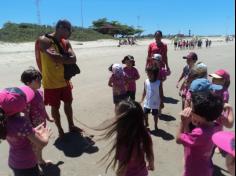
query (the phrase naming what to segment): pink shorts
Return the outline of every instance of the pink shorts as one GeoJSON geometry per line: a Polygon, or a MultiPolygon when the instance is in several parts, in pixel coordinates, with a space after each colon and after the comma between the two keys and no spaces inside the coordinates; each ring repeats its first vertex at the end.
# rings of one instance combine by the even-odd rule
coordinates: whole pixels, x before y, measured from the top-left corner
{"type": "Polygon", "coordinates": [[[60,107],[60,102],[63,101],[65,103],[72,103],[73,98],[72,97],[72,88],[69,86],[66,87],[54,89],[44,89],[44,99],[45,99],[44,101],[45,105],[55,106],[56,107],[60,107]]]}

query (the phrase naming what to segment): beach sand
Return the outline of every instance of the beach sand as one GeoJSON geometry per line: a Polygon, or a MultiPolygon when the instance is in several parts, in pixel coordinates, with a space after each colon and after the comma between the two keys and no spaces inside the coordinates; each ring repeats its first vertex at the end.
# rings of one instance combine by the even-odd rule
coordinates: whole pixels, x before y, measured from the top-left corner
{"type": "MultiPolygon", "coordinates": [[[[81,74],[73,78],[74,89],[73,90],[74,100],[73,104],[75,121],[76,125],[86,129],[80,122],[92,127],[96,126],[105,120],[114,116],[114,106],[112,102],[112,90],[107,85],[110,74],[107,68],[113,63],[120,63],[124,56],[129,54],[134,56],[136,62],[136,66],[140,72],[141,78],[137,82],[137,101],[140,101],[143,88],[143,84],[146,77],[144,67],[147,54],[147,48],[151,40],[138,41],[138,45],[117,47],[118,42],[113,40],[102,40],[94,42],[79,42],[71,42],[77,56],[78,64],[81,69],[81,74]]],[[[179,114],[181,107],[180,97],[178,95],[178,91],[175,87],[182,70],[185,65],[185,61],[181,57],[188,54],[189,50],[174,51],[173,46],[170,41],[165,41],[169,43],[168,50],[169,63],[172,73],[168,79],[164,84],[164,89],[167,102],[163,111],[165,115],[159,122],[160,133],[152,136],[154,144],[155,162],[156,171],[150,172],[150,176],[181,176],[183,169],[183,147],[176,144],[174,139],[180,119],[179,114]]],[[[44,158],[52,160],[56,165],[50,167],[47,171],[49,176],[105,176],[106,163],[104,166],[100,161],[109,149],[110,145],[104,141],[97,141],[94,147],[89,147],[83,139],[75,135],[67,134],[63,142],[57,139],[57,133],[55,124],[47,123],[53,130],[54,136],[43,152],[44,158]]],[[[20,76],[23,70],[30,66],[35,66],[34,47],[34,43],[24,43],[20,44],[4,43],[0,43],[0,89],[20,85],[20,76]]],[[[234,81],[235,69],[235,44],[222,42],[216,38],[214,38],[212,47],[208,49],[204,48],[199,50],[193,50],[199,55],[199,60],[207,64],[210,73],[217,69],[222,68],[228,70],[234,81]]],[[[11,174],[7,164],[9,146],[5,141],[0,144],[0,176],[7,176],[11,174]]],[[[219,154],[215,154],[214,161],[218,167],[225,169],[225,164],[224,159],[219,154]]],[[[232,80],[230,88],[230,103],[235,107],[235,82],[232,80]]],[[[65,131],[68,131],[67,121],[63,112],[61,111],[62,120],[65,131]]],[[[110,169],[106,176],[114,176],[114,172],[110,169]]],[[[150,117],[150,126],[153,130],[153,121],[150,117]]],[[[230,174],[221,171],[227,176],[230,174]]],[[[50,113],[49,107],[47,107],[48,112],[50,113]]],[[[93,133],[89,129],[88,132],[93,133]]]]}

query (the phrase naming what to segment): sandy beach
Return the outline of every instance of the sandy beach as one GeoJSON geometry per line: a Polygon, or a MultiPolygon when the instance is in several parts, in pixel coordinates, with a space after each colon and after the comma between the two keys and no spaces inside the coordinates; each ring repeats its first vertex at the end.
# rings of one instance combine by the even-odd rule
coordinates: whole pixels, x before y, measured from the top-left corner
{"type": "MultiPolygon", "coordinates": [[[[114,106],[112,102],[112,89],[107,85],[110,74],[107,68],[113,63],[120,63],[124,56],[129,54],[134,56],[136,62],[136,66],[140,73],[141,77],[137,82],[137,101],[140,101],[143,88],[143,84],[146,77],[144,67],[147,54],[148,44],[154,40],[147,40],[137,41],[138,45],[117,47],[118,42],[114,40],[102,40],[91,42],[77,42],[73,41],[72,45],[77,56],[78,64],[81,69],[81,74],[72,79],[74,87],[73,92],[74,100],[73,105],[74,111],[75,123],[82,128],[86,129],[80,122],[92,127],[96,126],[107,119],[113,117],[114,106]]],[[[175,51],[173,46],[169,40],[163,41],[168,43],[168,51],[169,63],[172,73],[164,84],[164,90],[166,98],[165,108],[163,111],[163,116],[159,122],[160,133],[151,135],[154,143],[155,163],[156,171],[150,172],[150,176],[181,176],[183,169],[183,147],[175,143],[175,135],[180,120],[179,113],[181,109],[181,104],[178,92],[175,86],[178,79],[185,64],[185,60],[181,57],[187,55],[190,50],[179,50],[175,51]]],[[[114,172],[110,169],[106,175],[105,172],[106,164],[103,166],[100,160],[106,153],[109,148],[107,141],[97,141],[93,147],[88,147],[87,143],[79,136],[66,134],[65,139],[61,141],[57,139],[57,132],[54,124],[47,123],[53,130],[54,136],[43,152],[45,159],[50,159],[56,164],[47,169],[47,176],[115,176],[114,172]]],[[[20,81],[20,75],[28,66],[36,66],[34,54],[34,43],[25,43],[17,44],[0,42],[0,89],[7,87],[22,85],[20,81]]],[[[199,60],[207,64],[209,73],[221,68],[228,70],[231,75],[231,79],[235,80],[235,42],[224,43],[223,38],[212,38],[213,43],[211,48],[194,49],[199,56],[199,60]]],[[[9,145],[4,141],[0,145],[0,176],[9,176],[12,174],[7,164],[9,145]]],[[[219,154],[215,154],[214,161],[222,175],[229,176],[229,174],[224,171],[226,169],[224,159],[219,154]]],[[[230,104],[235,108],[235,82],[231,80],[230,93],[230,104]]],[[[61,112],[63,125],[66,132],[68,130],[66,116],[61,112]]],[[[150,117],[151,129],[153,129],[153,121],[150,117]]],[[[87,129],[89,133],[93,133],[93,131],[87,129]]],[[[49,107],[47,109],[50,115],[49,107]]]]}

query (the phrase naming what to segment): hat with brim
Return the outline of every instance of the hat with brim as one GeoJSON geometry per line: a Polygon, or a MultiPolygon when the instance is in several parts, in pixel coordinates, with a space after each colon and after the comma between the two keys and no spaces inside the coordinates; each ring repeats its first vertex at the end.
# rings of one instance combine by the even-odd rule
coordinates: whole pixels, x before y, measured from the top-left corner
{"type": "Polygon", "coordinates": [[[126,61],[131,61],[133,66],[135,66],[135,61],[133,57],[134,56],[127,55],[129,56],[124,57],[123,61],[122,59],[122,64],[126,64],[126,61]]]}
{"type": "Polygon", "coordinates": [[[219,85],[213,84],[208,80],[204,78],[199,78],[201,79],[197,79],[192,82],[190,86],[190,89],[188,89],[192,92],[197,92],[212,91],[218,91],[223,89],[223,86],[219,85]]]}
{"type": "Polygon", "coordinates": [[[27,104],[28,103],[33,99],[35,94],[33,90],[30,87],[26,86],[20,86],[22,87],[17,87],[7,88],[3,90],[0,91],[0,108],[5,112],[6,116],[11,116],[18,113],[23,111],[26,108],[27,104]]]}
{"type": "Polygon", "coordinates": [[[235,157],[235,136],[234,132],[225,131],[221,131],[216,133],[215,133],[212,138],[213,141],[215,145],[221,149],[234,157],[235,157]]]}
{"type": "Polygon", "coordinates": [[[211,77],[218,79],[222,79],[222,78],[226,80],[230,80],[230,76],[228,72],[222,69],[221,69],[219,70],[218,70],[215,72],[209,75],[211,77]]]}
{"type": "Polygon", "coordinates": [[[198,59],[198,57],[196,53],[192,52],[190,52],[187,56],[183,56],[183,59],[191,59],[197,61],[198,59]]]}
{"type": "Polygon", "coordinates": [[[224,78],[214,73],[212,74],[209,75],[209,76],[217,79],[221,79],[224,78]]]}

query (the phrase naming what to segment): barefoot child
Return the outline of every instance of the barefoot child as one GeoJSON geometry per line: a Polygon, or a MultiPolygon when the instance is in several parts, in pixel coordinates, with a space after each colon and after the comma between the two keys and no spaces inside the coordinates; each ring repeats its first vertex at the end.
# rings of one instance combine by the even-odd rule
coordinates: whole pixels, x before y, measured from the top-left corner
{"type": "Polygon", "coordinates": [[[28,118],[19,114],[26,108],[28,103],[34,98],[34,92],[30,87],[24,86],[17,88],[18,87],[3,89],[5,90],[0,91],[0,139],[6,139],[10,146],[8,163],[10,167],[14,173],[14,176],[39,176],[38,160],[33,150],[32,144],[38,148],[42,148],[41,149],[47,145],[51,132],[46,128],[44,128],[42,124],[35,128],[33,128],[28,118]]]}
{"type": "Polygon", "coordinates": [[[114,135],[116,136],[112,148],[104,158],[108,158],[112,155],[113,151],[115,155],[112,158],[112,160],[108,166],[107,169],[113,164],[114,168],[118,165],[116,172],[116,176],[148,176],[148,170],[154,171],[154,160],[153,145],[152,140],[147,130],[144,125],[144,119],[145,115],[140,104],[130,99],[128,100],[123,100],[117,105],[116,112],[115,122],[106,129],[107,131],[105,134],[105,139],[110,139],[114,135]]]}
{"type": "Polygon", "coordinates": [[[184,172],[183,176],[213,176],[213,171],[212,154],[214,150],[214,145],[211,139],[214,133],[220,130],[220,128],[218,124],[214,122],[220,115],[223,110],[223,102],[221,98],[217,96],[212,94],[212,93],[208,91],[206,92],[200,92],[192,94],[192,103],[191,107],[184,109],[181,114],[181,119],[182,119],[176,138],[176,142],[184,146],[185,163],[184,172]],[[192,122],[196,127],[190,132],[189,125],[192,122]]]}
{"type": "Polygon", "coordinates": [[[144,106],[145,120],[145,126],[148,127],[149,127],[148,119],[148,115],[151,111],[154,118],[155,126],[155,130],[159,129],[158,128],[157,124],[158,122],[158,111],[160,107],[161,102],[160,97],[160,87],[161,81],[157,79],[157,75],[159,74],[159,70],[157,67],[153,66],[151,67],[146,68],[146,72],[148,77],[145,82],[144,85],[144,89],[142,98],[141,102],[145,101],[144,102],[144,106]]]}
{"type": "MultiPolygon", "coordinates": [[[[41,73],[33,68],[31,68],[29,69],[24,71],[21,76],[21,80],[24,84],[28,86],[34,91],[35,95],[33,99],[30,103],[27,109],[29,118],[34,128],[41,124],[43,124],[44,127],[46,127],[46,120],[53,122],[53,119],[49,118],[49,117],[46,111],[43,100],[43,92],[39,90],[41,86],[41,80],[42,78],[41,73]]],[[[39,150],[37,147],[36,149],[36,153],[38,160],[38,164],[40,165],[44,165],[48,163],[50,163],[50,161],[45,161],[42,157],[42,150],[39,150]]]]}
{"type": "Polygon", "coordinates": [[[135,100],[136,90],[136,82],[140,77],[140,76],[137,69],[134,67],[135,65],[134,57],[130,55],[126,55],[122,61],[122,63],[126,65],[124,68],[124,71],[127,77],[127,97],[129,97],[134,100],[135,100]]]}

